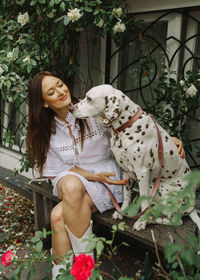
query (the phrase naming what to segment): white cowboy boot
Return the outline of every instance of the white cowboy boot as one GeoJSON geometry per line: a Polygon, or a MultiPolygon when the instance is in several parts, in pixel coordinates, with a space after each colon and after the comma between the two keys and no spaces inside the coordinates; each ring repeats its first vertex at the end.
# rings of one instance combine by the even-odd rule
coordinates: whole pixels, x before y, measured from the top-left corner
{"type": "MultiPolygon", "coordinates": [[[[70,258],[66,260],[65,263],[65,264],[55,264],[54,260],[53,262],[52,260],[53,265],[52,270],[52,280],[56,280],[57,275],[61,274],[59,272],[59,271],[61,268],[66,269],[66,265],[67,263],[71,263],[70,264],[71,267],[73,262],[73,257],[74,257],[72,253],[69,257],[70,258]]],[[[52,248],[51,250],[51,255],[52,253],[52,248]]]]}
{"type": "Polygon", "coordinates": [[[86,241],[82,242],[82,240],[87,239],[89,238],[89,234],[93,233],[92,232],[93,223],[92,219],[88,228],[81,238],[77,238],[68,228],[65,224],[65,229],[67,230],[69,238],[71,242],[71,245],[75,255],[83,254],[90,255],[94,258],[94,253],[92,252],[88,252],[87,253],[86,248],[89,243],[90,242],[86,241]]]}

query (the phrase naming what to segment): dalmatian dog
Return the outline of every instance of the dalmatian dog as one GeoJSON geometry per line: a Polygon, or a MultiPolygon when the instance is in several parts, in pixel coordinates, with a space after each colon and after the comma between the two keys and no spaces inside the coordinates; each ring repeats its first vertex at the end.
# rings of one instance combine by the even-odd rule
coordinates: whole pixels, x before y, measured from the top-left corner
{"type": "MultiPolygon", "coordinates": [[[[116,133],[116,129],[121,126],[129,120],[137,113],[140,107],[119,90],[114,88],[110,85],[105,84],[94,87],[87,92],[85,98],[75,105],[73,113],[78,118],[84,118],[93,117],[100,124],[109,128],[111,133],[110,139],[111,143],[111,148],[116,159],[123,172],[123,179],[128,177],[138,181],[140,196],[150,196],[156,179],[160,169],[158,154],[158,137],[156,127],[150,115],[143,111],[139,118],[130,126],[125,128],[122,132],[116,133]]],[[[167,194],[175,188],[179,190],[183,189],[186,183],[182,179],[190,170],[186,160],[180,157],[176,146],[173,140],[165,130],[157,124],[162,139],[164,151],[163,154],[162,175],[160,180],[159,193],[163,198],[167,197],[167,194]]],[[[131,198],[131,191],[130,186],[126,185],[123,192],[124,198],[121,210],[125,209],[129,205],[131,198]]],[[[193,207],[187,212],[190,217],[197,225],[200,231],[200,219],[193,207]]],[[[147,221],[142,221],[141,216],[134,224],[133,229],[138,231],[146,228],[147,221]]],[[[169,224],[168,218],[159,218],[155,223],[165,224],[169,224]]],[[[141,207],[142,212],[148,205],[148,201],[143,201],[141,207]]],[[[113,216],[120,219],[120,214],[116,211],[113,216]]]]}

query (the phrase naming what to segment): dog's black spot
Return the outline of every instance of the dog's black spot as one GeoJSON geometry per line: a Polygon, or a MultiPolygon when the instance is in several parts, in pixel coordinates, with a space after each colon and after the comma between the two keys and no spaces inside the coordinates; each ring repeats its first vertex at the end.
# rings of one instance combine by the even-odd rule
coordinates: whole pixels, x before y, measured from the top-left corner
{"type": "Polygon", "coordinates": [[[154,155],[152,149],[150,149],[150,157],[153,157],[154,155]]]}
{"type": "Polygon", "coordinates": [[[139,141],[140,140],[135,141],[138,143],[139,141]]]}
{"type": "Polygon", "coordinates": [[[120,160],[120,163],[123,164],[123,162],[124,161],[120,160]]]}
{"type": "Polygon", "coordinates": [[[156,180],[156,178],[153,178],[152,182],[155,182],[156,180]]]}
{"type": "Polygon", "coordinates": [[[137,150],[139,153],[140,149],[139,146],[137,150]]]}
{"type": "Polygon", "coordinates": [[[122,99],[125,100],[126,96],[124,95],[122,95],[122,99]]]}
{"type": "Polygon", "coordinates": [[[166,170],[167,174],[169,171],[170,170],[166,170]]]}
{"type": "Polygon", "coordinates": [[[168,176],[169,179],[173,178],[171,177],[173,176],[168,176]]]}
{"type": "Polygon", "coordinates": [[[129,106],[128,104],[125,108],[126,112],[128,110],[129,106]]]}
{"type": "Polygon", "coordinates": [[[147,130],[149,126],[149,125],[147,123],[146,128],[147,130]]]}
{"type": "Polygon", "coordinates": [[[181,187],[183,185],[179,184],[177,185],[181,187]]]}
{"type": "Polygon", "coordinates": [[[140,116],[139,119],[142,119],[144,117],[140,116]]]}
{"type": "Polygon", "coordinates": [[[105,105],[109,104],[108,103],[108,97],[106,95],[105,100],[105,105]]]}
{"type": "Polygon", "coordinates": [[[113,103],[117,102],[116,101],[116,97],[114,95],[113,99],[113,103]]]}
{"type": "Polygon", "coordinates": [[[171,173],[174,174],[175,174],[177,170],[175,170],[171,173]]]}
{"type": "Polygon", "coordinates": [[[171,149],[170,151],[170,155],[173,155],[173,151],[171,149]]]}
{"type": "Polygon", "coordinates": [[[118,114],[119,114],[120,111],[119,108],[115,108],[114,112],[118,114]]]}
{"type": "Polygon", "coordinates": [[[126,117],[122,116],[119,118],[123,119],[126,117]]]}
{"type": "Polygon", "coordinates": [[[134,158],[133,158],[135,162],[136,160],[135,156],[134,158]]]}
{"type": "Polygon", "coordinates": [[[155,158],[153,158],[153,164],[155,162],[155,158]]]}
{"type": "Polygon", "coordinates": [[[143,140],[142,139],[141,144],[143,144],[143,140]]]}
{"type": "Polygon", "coordinates": [[[122,123],[119,119],[119,124],[122,125],[122,123]]]}
{"type": "Polygon", "coordinates": [[[118,146],[119,150],[122,146],[121,142],[120,145],[118,146]]]}
{"type": "Polygon", "coordinates": [[[169,140],[168,136],[165,136],[165,141],[168,142],[168,138],[169,140]]]}
{"type": "Polygon", "coordinates": [[[138,125],[137,128],[139,131],[141,129],[141,125],[138,125]]]}
{"type": "Polygon", "coordinates": [[[125,135],[129,135],[131,134],[127,132],[126,134],[125,132],[125,135]]]}
{"type": "Polygon", "coordinates": [[[133,117],[131,116],[129,116],[128,119],[129,120],[133,117]]]}
{"type": "Polygon", "coordinates": [[[132,136],[127,139],[133,140],[133,137],[132,136]]]}
{"type": "Polygon", "coordinates": [[[142,135],[145,135],[145,132],[142,132],[142,135]]]}
{"type": "Polygon", "coordinates": [[[125,148],[125,151],[127,151],[127,148],[125,148]]]}

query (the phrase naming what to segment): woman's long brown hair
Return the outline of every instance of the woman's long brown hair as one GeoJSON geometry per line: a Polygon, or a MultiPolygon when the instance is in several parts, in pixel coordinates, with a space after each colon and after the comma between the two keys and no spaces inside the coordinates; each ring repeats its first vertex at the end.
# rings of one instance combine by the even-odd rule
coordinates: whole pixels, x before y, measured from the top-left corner
{"type": "MultiPolygon", "coordinates": [[[[27,153],[33,169],[37,167],[41,177],[44,164],[46,160],[46,155],[48,151],[49,147],[50,140],[51,134],[56,132],[55,129],[55,121],[54,117],[55,115],[54,111],[49,108],[43,108],[44,102],[42,95],[42,81],[45,76],[53,76],[59,78],[58,76],[52,73],[47,71],[43,71],[34,76],[29,85],[28,106],[29,110],[28,115],[28,122],[27,145],[27,153]]],[[[81,139],[82,144],[83,142],[83,136],[85,125],[88,127],[84,120],[79,120],[81,139]]],[[[74,100],[75,100],[72,95],[72,100],[75,104],[74,100]]]]}

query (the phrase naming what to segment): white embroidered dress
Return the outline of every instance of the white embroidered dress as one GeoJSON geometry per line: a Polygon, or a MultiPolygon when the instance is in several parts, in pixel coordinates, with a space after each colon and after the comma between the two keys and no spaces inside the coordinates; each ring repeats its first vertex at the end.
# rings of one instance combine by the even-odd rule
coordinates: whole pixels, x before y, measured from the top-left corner
{"type": "MultiPolygon", "coordinates": [[[[78,133],[80,128],[75,122],[74,116],[69,111],[66,120],[70,125],[74,136],[76,139],[76,147],[74,147],[72,138],[70,136],[66,123],[59,120],[60,119],[55,118],[56,124],[56,134],[52,134],[50,141],[50,145],[43,171],[43,175],[49,177],[57,177],[51,181],[54,187],[53,194],[58,196],[57,185],[58,181],[64,176],[71,173],[81,179],[88,193],[96,206],[101,213],[114,207],[105,188],[100,182],[89,181],[82,176],[69,170],[74,166],[76,166],[94,173],[98,173],[103,171],[110,172],[115,172],[116,176],[110,178],[117,180],[121,179],[121,173],[119,167],[115,161],[110,147],[109,132],[94,121],[94,119],[88,119],[88,123],[90,127],[90,131],[86,130],[84,134],[84,139],[83,150],[81,150],[81,142],[78,133]],[[76,153],[76,149],[78,150],[78,154],[76,153]]],[[[123,201],[122,194],[122,187],[117,185],[108,185],[119,203],[123,201]]]]}

